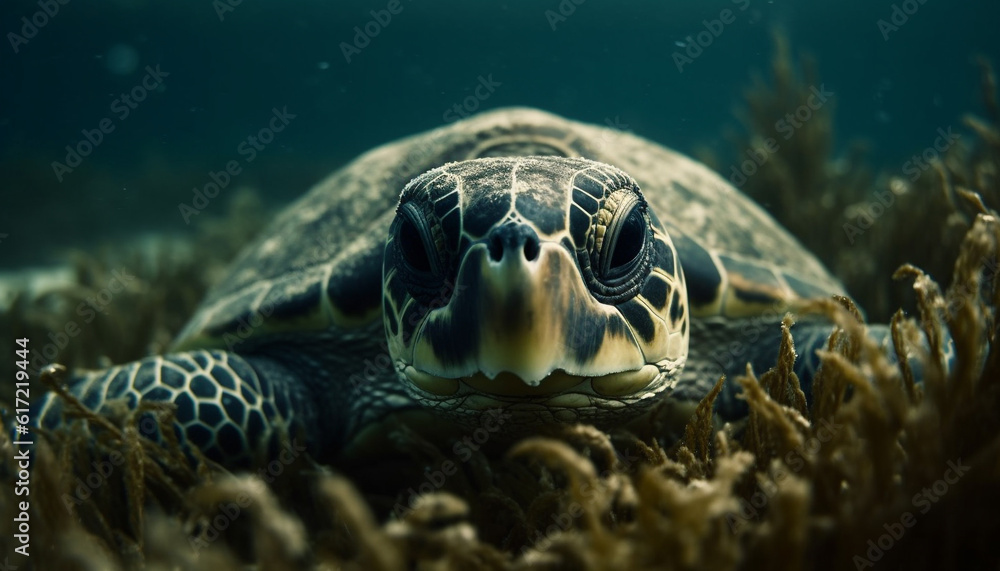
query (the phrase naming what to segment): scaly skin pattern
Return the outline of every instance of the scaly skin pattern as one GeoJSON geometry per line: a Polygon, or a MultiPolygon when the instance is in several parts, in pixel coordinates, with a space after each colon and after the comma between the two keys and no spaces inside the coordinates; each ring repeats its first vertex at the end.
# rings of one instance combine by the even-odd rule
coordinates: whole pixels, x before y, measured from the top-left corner
{"type": "Polygon", "coordinates": [[[648,207],[634,180],[614,167],[582,159],[522,157],[481,159],[445,165],[414,180],[402,193],[397,223],[391,227],[384,264],[384,316],[389,349],[412,398],[459,422],[469,417],[472,424],[484,410],[501,407],[513,417],[512,424],[530,425],[546,422],[621,422],[641,413],[675,383],[687,355],[689,330],[685,283],[671,239],[648,207]],[[412,254],[435,262],[424,271],[413,269],[405,259],[412,254]],[[427,243],[413,245],[420,237],[409,235],[423,225],[427,243]],[[616,252],[620,257],[618,270],[608,268],[616,252]],[[440,294],[443,283],[454,283],[447,296],[440,294]]]}
{"type": "MultiPolygon", "coordinates": [[[[289,436],[314,423],[315,412],[303,397],[301,385],[275,365],[217,350],[197,350],[188,352],[154,357],[100,371],[85,373],[73,379],[71,389],[84,405],[92,410],[106,412],[112,400],[121,399],[133,409],[139,401],[168,402],[176,405],[175,435],[183,442],[196,446],[209,457],[233,465],[249,465],[261,458],[269,457],[280,448],[280,429],[284,429],[289,436]]],[[[40,404],[38,414],[42,427],[53,428],[65,403],[50,393],[40,404]]],[[[140,433],[150,438],[160,439],[157,423],[150,417],[139,422],[140,433]]]]}

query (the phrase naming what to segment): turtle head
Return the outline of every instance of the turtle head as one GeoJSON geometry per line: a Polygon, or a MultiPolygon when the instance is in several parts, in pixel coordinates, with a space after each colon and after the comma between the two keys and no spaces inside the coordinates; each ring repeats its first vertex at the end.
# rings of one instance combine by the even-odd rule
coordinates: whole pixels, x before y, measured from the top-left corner
{"type": "Polygon", "coordinates": [[[417,177],[404,188],[386,245],[383,270],[384,320],[390,354],[411,397],[459,419],[499,406],[527,421],[615,421],[641,411],[676,382],[688,352],[688,311],[684,279],[670,238],[649,208],[635,180],[615,167],[583,159],[556,157],[485,158],[448,164],[417,177]]]}

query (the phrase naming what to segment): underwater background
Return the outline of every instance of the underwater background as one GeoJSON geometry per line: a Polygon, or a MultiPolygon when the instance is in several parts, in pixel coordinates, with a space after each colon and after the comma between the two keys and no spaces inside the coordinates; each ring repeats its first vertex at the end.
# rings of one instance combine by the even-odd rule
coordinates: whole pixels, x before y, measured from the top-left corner
{"type": "Polygon", "coordinates": [[[961,129],[959,115],[979,108],[975,54],[1000,62],[997,36],[1000,8],[995,2],[930,0],[825,2],[740,0],[670,2],[577,0],[477,2],[403,0],[264,2],[247,1],[5,1],[0,8],[0,26],[5,38],[0,57],[0,193],[0,270],[56,262],[69,247],[89,248],[102,240],[127,240],[139,233],[186,233],[195,218],[180,211],[231,159],[241,162],[241,171],[203,212],[222,215],[228,194],[240,187],[253,187],[268,204],[286,204],[332,170],[374,145],[450,122],[472,111],[512,105],[534,106],[572,118],[628,130],[690,155],[704,149],[718,157],[720,171],[738,162],[737,149],[725,136],[741,129],[735,110],[754,73],[766,74],[776,29],[786,35],[794,58],[806,52],[816,60],[820,87],[833,94],[835,156],[856,140],[866,141],[868,160],[879,169],[901,171],[909,155],[932,144],[939,129],[961,129]],[[276,109],[295,117],[269,142],[252,149],[247,140],[267,125],[276,109]],[[87,154],[75,158],[67,146],[87,154]]]}
{"type": "MultiPolygon", "coordinates": [[[[0,516],[0,569],[474,569],[996,569],[1000,463],[1000,349],[998,343],[1000,200],[999,4],[987,0],[695,1],[524,0],[515,2],[167,0],[3,0],[0,11],[0,348],[31,338],[30,383],[33,400],[60,384],[60,374],[36,374],[48,362],[78,371],[163,354],[230,261],[282,208],[343,164],[376,145],[453,122],[478,111],[519,104],[634,133],[703,161],[764,206],[839,278],[871,323],[892,323],[894,349],[917,367],[889,365],[846,301],[819,300],[807,310],[836,324],[808,407],[792,369],[795,348],[783,341],[775,368],[725,380],[743,386],[750,411],[744,424],[712,424],[712,392],[681,430],[668,425],[669,402],[628,430],[561,424],[550,436],[526,438],[499,454],[480,449],[432,494],[421,488],[450,457],[447,446],[400,426],[383,462],[360,467],[320,464],[298,455],[274,482],[200,461],[190,466],[176,446],[158,447],[138,436],[139,412],[114,409],[106,417],[73,408],[84,421],[39,434],[31,479],[32,558],[14,554],[17,521],[0,516]],[[89,480],[113,453],[121,460],[95,487],[89,480]],[[43,274],[59,278],[33,288],[23,278],[43,274]],[[954,342],[948,363],[939,343],[945,331],[954,342]],[[225,511],[249,496],[242,516],[225,511]]],[[[0,515],[14,513],[19,466],[7,431],[0,431],[0,515]]],[[[14,402],[15,354],[5,348],[0,362],[0,419],[6,420],[14,402]]],[[[160,432],[167,433],[172,409],[153,409],[160,432]]]]}

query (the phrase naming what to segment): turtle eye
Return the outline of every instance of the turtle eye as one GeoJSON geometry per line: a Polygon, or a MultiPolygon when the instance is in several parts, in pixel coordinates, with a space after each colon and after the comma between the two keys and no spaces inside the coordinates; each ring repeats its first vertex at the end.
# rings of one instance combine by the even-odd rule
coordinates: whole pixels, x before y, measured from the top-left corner
{"type": "Polygon", "coordinates": [[[625,266],[636,259],[642,249],[645,237],[645,222],[637,205],[628,214],[619,231],[614,244],[608,270],[612,271],[625,266]]]}
{"type": "Polygon", "coordinates": [[[644,215],[641,201],[634,195],[629,195],[619,206],[607,228],[601,250],[600,261],[600,274],[606,278],[618,277],[628,272],[642,253],[646,242],[648,225],[644,215]]]}
{"type": "Polygon", "coordinates": [[[423,273],[429,273],[435,271],[435,265],[428,249],[433,244],[429,226],[411,202],[401,206],[400,219],[396,240],[403,259],[413,270],[423,273]]]}
{"type": "Polygon", "coordinates": [[[430,272],[430,262],[426,250],[423,245],[419,232],[414,224],[409,219],[404,219],[401,226],[399,233],[400,248],[405,260],[416,270],[422,272],[430,272]]]}

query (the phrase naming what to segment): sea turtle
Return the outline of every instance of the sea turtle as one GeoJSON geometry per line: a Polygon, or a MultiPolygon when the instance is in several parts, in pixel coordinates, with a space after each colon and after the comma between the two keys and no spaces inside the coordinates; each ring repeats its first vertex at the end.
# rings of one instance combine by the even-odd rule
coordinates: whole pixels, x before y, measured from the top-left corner
{"type": "MultiPolygon", "coordinates": [[[[280,434],[304,434],[314,456],[330,458],[367,437],[387,418],[417,409],[458,427],[480,422],[484,412],[503,410],[504,434],[523,434],[544,423],[582,421],[604,426],[625,422],[664,398],[687,401],[700,399],[723,373],[741,373],[749,360],[759,372],[775,364],[782,315],[805,299],[845,293],[823,265],[756,204],[703,164],[633,134],[577,122],[531,108],[508,108],[485,113],[373,149],[341,168],[288,208],[239,257],[180,334],[172,353],[73,377],[69,385],[85,405],[100,411],[112,399],[167,401],[177,404],[177,433],[213,458],[231,464],[244,464],[276,452],[280,434]]],[[[814,351],[830,335],[830,323],[802,321],[793,328],[799,355],[797,370],[806,386],[817,363],[814,351]]],[[[47,397],[39,412],[45,423],[57,422],[60,399],[47,397]]],[[[739,403],[728,390],[720,404],[720,415],[739,415],[739,403]]]]}

